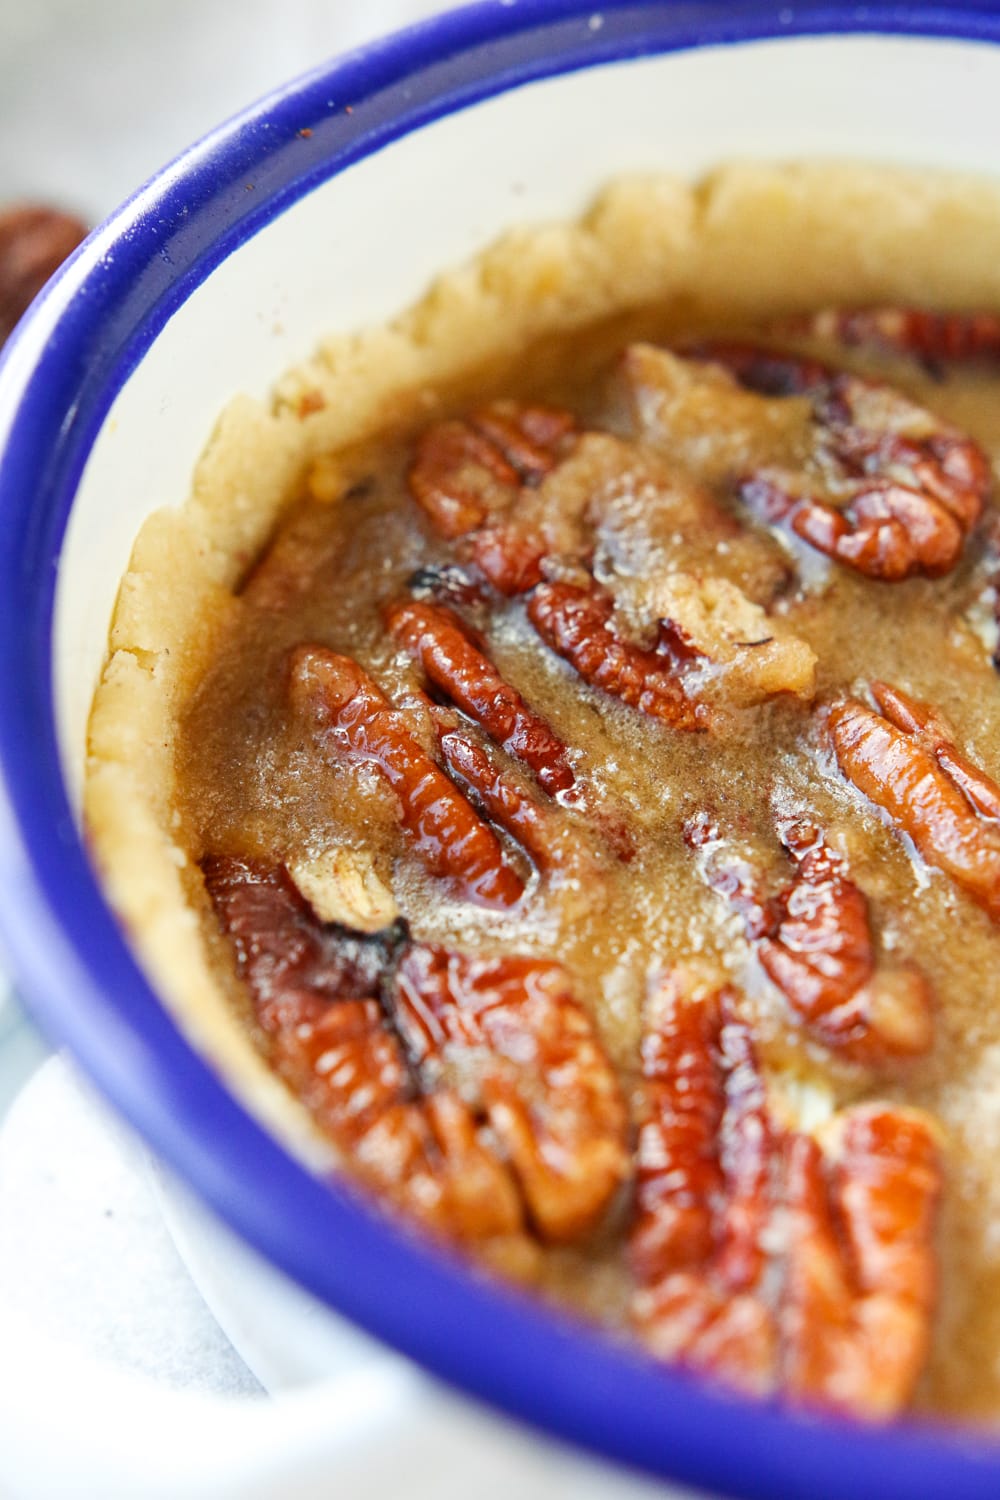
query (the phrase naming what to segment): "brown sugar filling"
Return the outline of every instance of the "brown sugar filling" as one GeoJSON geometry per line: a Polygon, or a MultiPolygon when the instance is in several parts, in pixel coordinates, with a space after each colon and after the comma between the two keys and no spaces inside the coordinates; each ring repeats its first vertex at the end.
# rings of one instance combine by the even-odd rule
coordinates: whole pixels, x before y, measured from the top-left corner
{"type": "Polygon", "coordinates": [[[185,716],[177,752],[179,808],[229,942],[213,943],[260,1049],[319,1119],[361,1181],[438,1234],[651,1349],[742,1388],[876,1418],[905,1407],[980,1418],[1000,1409],[1000,1010],[992,1000],[1000,956],[1000,687],[992,660],[996,522],[990,472],[1000,454],[1000,379],[980,318],[967,338],[912,318],[822,314],[783,330],[668,324],[653,312],[552,342],[498,390],[485,381],[447,393],[445,417],[423,432],[404,425],[316,470],[245,581],[240,605],[185,716]]]}

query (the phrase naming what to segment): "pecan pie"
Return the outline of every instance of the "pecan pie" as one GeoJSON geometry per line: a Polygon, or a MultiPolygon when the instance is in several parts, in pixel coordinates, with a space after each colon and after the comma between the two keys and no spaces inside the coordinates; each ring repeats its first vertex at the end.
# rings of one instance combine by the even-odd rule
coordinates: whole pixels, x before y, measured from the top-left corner
{"type": "MultiPolygon", "coordinates": [[[[545,326],[513,356],[398,395],[377,421],[334,442],[323,413],[337,370],[288,381],[271,421],[314,433],[272,525],[237,535],[227,578],[207,588],[168,707],[171,782],[148,825],[168,818],[189,924],[215,993],[237,1026],[275,1105],[291,1101],[322,1170],[338,1170],[423,1233],[642,1345],[654,1357],[757,1396],[854,1417],[885,1420],[909,1407],[979,1417],[1000,1411],[1000,1183],[996,1098],[1000,1083],[1000,687],[996,665],[1000,313],[929,308],[901,295],[914,246],[899,219],[899,257],[847,298],[833,236],[806,302],[760,280],[742,304],[691,282],[545,326]]],[[[103,864],[114,777],[107,707],[142,667],[120,634],[94,714],[90,815],[103,864]]],[[[896,177],[883,173],[878,239],[889,246],[896,177]]],[[[772,171],[767,190],[803,193],[806,176],[772,171]]],[[[800,217],[815,235],[818,197],[800,217]]]]}

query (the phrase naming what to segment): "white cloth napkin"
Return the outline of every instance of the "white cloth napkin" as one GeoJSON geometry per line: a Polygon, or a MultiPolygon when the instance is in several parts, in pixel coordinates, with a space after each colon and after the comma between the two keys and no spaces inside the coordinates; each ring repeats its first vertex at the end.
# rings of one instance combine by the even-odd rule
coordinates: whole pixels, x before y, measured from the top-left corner
{"type": "Polygon", "coordinates": [[[12,1309],[29,1310],[39,1334],[57,1339],[81,1353],[150,1377],[169,1389],[203,1390],[225,1395],[257,1394],[261,1388],[222,1333],[193,1284],[165,1226],[142,1147],[62,1057],[51,1057],[34,1073],[12,1104],[0,1132],[0,1327],[5,1327],[12,1309]]]}
{"type": "MultiPolygon", "coordinates": [[[[43,1061],[17,1095],[0,1129],[0,1495],[10,1500],[323,1500],[334,1494],[346,1500],[456,1500],[509,1500],[686,1500],[681,1491],[630,1475],[520,1428],[464,1399],[318,1306],[290,1283],[245,1279],[259,1261],[191,1207],[182,1226],[200,1276],[211,1267],[213,1292],[244,1282],[228,1309],[254,1347],[278,1352],[279,1394],[270,1401],[205,1305],[166,1226],[148,1155],[62,1056],[43,1061]],[[315,1344],[319,1334],[324,1375],[301,1385],[294,1372],[301,1343],[315,1344]]],[[[10,1037],[0,1052],[0,1091],[37,1044],[22,1036],[20,1053],[10,1037]]]]}

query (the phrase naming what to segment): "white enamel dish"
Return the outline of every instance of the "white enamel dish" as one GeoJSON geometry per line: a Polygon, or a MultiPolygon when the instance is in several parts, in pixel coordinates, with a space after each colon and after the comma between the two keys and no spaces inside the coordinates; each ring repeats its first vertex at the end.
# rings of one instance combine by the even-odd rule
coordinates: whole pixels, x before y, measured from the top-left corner
{"type": "Polygon", "coordinates": [[[27,316],[0,364],[0,577],[5,671],[0,676],[0,865],[6,893],[0,928],[17,981],[39,1022],[64,1045],[159,1154],[243,1240],[309,1293],[471,1396],[560,1437],[652,1474],[739,1496],[994,1497],[1000,1489],[1000,1446],[922,1427],[880,1433],[795,1418],[702,1389],[477,1278],[389,1227],[353,1197],[310,1178],[249,1118],[177,1031],[130,955],[89,869],[77,822],[87,710],[103,657],[114,595],[137,531],[151,510],[180,503],[217,414],[237,390],[263,397],[280,372],[308,354],[321,333],[381,322],[415,299],[437,271],[464,261],[512,223],[574,216],[616,172],[671,169],[692,175],[730,158],[845,157],[997,173],[1000,135],[1000,18],[983,5],[618,4],[597,12],[567,0],[482,4],[427,23],[327,67],[260,103],[167,168],[87,241],[27,316]]]}

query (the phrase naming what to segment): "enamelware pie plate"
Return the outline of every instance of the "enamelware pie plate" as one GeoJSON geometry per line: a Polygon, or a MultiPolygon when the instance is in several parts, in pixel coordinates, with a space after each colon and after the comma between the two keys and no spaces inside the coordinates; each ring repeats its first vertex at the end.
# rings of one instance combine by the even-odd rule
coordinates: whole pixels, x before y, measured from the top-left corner
{"type": "Polygon", "coordinates": [[[4,666],[0,679],[0,931],[14,975],[39,1024],[71,1053],[158,1154],[235,1234],[312,1297],[494,1410],[650,1475],[758,1500],[879,1494],[882,1500],[993,1499],[1000,1490],[1000,1442],[911,1423],[880,1432],[788,1415],[712,1392],[482,1279],[390,1226],[350,1192],[313,1179],[250,1118],[184,1039],[141,973],[99,890],[81,838],[78,811],[87,717],[117,587],[139,525],[154,508],[180,503],[218,412],[237,390],[262,397],[282,370],[306,356],[321,334],[382,321],[414,300],[438,270],[463,261],[513,223],[575,216],[615,173],[666,169],[694,175],[726,158],[844,157],[997,174],[1000,133],[1000,17],[986,4],[623,3],[597,8],[566,0],[476,4],[391,37],[280,90],[209,136],[140,190],[82,246],[31,310],[0,363],[0,621],[4,666]]]}

